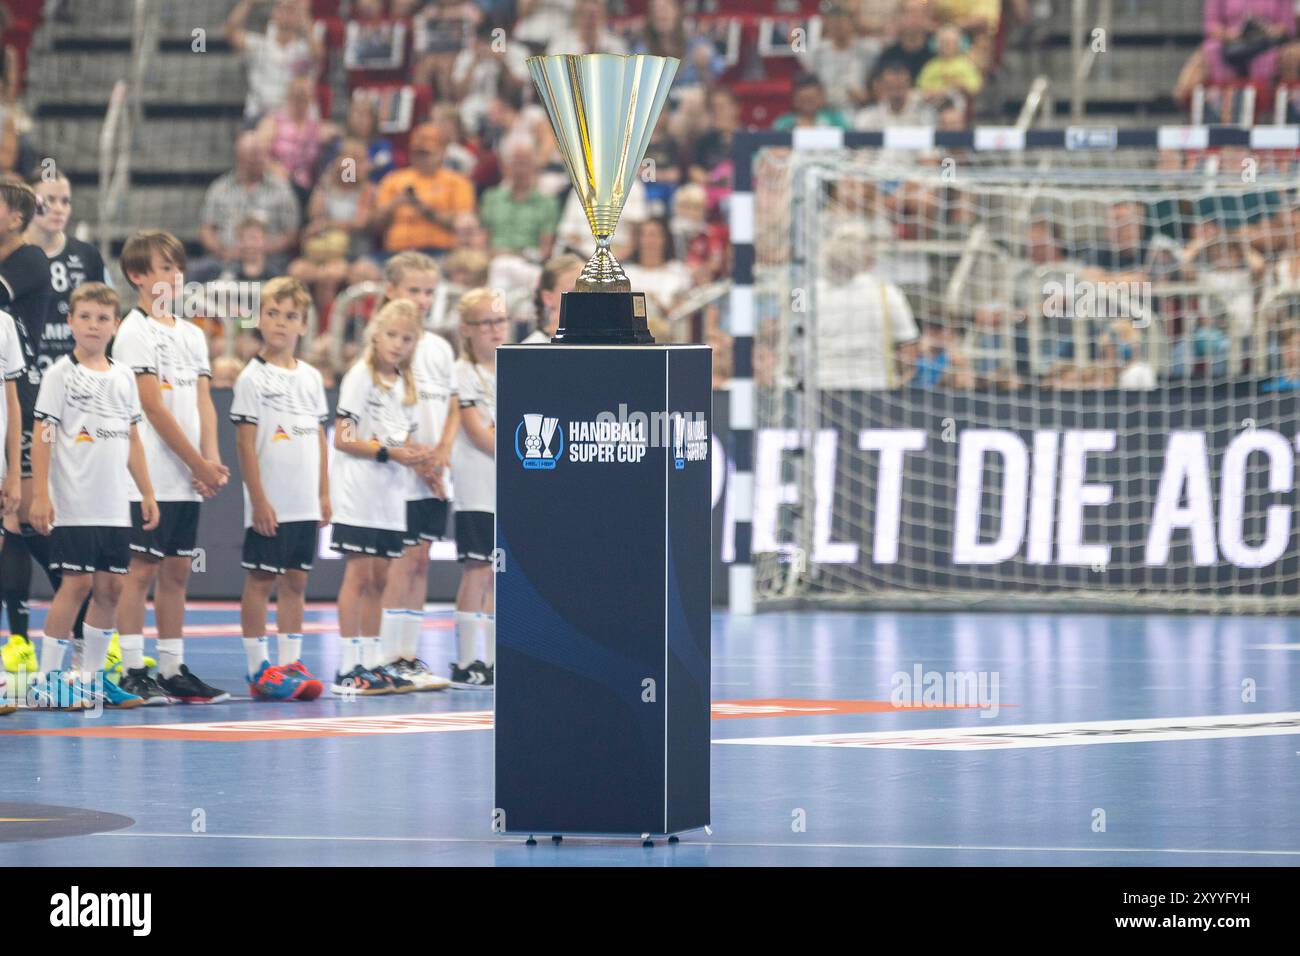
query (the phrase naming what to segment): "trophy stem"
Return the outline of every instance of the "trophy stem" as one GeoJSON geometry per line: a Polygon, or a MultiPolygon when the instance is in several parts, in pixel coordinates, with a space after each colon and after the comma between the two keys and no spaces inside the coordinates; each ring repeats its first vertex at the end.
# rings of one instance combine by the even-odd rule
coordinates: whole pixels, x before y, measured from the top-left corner
{"type": "Polygon", "coordinates": [[[610,249],[611,235],[596,235],[597,245],[596,251],[586,264],[575,284],[575,292],[631,292],[630,281],[610,249]]]}

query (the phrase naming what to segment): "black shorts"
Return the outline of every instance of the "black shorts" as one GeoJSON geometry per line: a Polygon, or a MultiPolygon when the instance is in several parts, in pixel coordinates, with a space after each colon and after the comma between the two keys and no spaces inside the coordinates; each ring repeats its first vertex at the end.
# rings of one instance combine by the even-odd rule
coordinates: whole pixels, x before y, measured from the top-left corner
{"type": "Polygon", "coordinates": [[[310,571],[316,554],[317,532],[317,523],[311,520],[279,523],[275,537],[268,537],[260,534],[250,527],[246,529],[242,552],[241,564],[245,569],[263,571],[279,575],[291,570],[310,571]]]}
{"type": "Polygon", "coordinates": [[[85,573],[106,572],[125,574],[129,571],[131,529],[126,527],[82,526],[55,527],[51,533],[49,567],[60,571],[85,573]]]}
{"type": "Polygon", "coordinates": [[[494,548],[495,522],[494,514],[490,512],[467,511],[458,511],[455,515],[455,537],[459,561],[473,560],[489,562],[494,548]]]}
{"type": "Polygon", "coordinates": [[[331,549],[347,555],[363,555],[390,558],[400,558],[404,550],[404,533],[398,531],[360,527],[335,523],[332,527],[331,549]]]}
{"type": "Polygon", "coordinates": [[[160,522],[152,532],[143,530],[143,517],[140,502],[131,502],[132,529],[130,547],[132,551],[159,559],[177,556],[194,557],[196,548],[200,503],[191,501],[171,502],[159,502],[160,522]]]}
{"type": "Polygon", "coordinates": [[[436,498],[427,498],[407,502],[406,517],[406,530],[403,540],[408,547],[417,544],[422,540],[429,542],[440,540],[446,536],[448,501],[436,498]]]}

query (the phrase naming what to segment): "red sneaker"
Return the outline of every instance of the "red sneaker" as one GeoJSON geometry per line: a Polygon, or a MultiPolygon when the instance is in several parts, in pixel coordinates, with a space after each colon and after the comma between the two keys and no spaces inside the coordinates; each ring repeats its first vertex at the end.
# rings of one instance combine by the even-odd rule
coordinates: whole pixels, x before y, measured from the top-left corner
{"type": "Polygon", "coordinates": [[[301,682],[298,692],[294,695],[294,699],[306,701],[314,700],[322,694],[324,689],[323,683],[314,677],[300,660],[296,660],[287,665],[282,665],[280,669],[289,675],[296,677],[301,682]]]}

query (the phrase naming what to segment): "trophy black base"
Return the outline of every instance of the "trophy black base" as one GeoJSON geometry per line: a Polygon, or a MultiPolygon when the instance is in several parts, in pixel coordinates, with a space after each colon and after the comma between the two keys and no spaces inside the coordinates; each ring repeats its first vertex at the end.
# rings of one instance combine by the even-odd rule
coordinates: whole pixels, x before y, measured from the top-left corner
{"type": "Polygon", "coordinates": [[[551,342],[558,344],[599,345],[627,345],[654,344],[655,340],[648,329],[644,292],[574,292],[562,294],[559,326],[551,342]]]}

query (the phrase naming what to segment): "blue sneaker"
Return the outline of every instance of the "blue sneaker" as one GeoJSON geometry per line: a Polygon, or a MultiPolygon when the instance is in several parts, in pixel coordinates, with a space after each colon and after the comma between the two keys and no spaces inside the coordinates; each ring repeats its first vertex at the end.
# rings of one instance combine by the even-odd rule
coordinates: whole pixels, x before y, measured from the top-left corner
{"type": "Polygon", "coordinates": [[[93,704],[79,681],[73,681],[61,671],[51,671],[42,677],[28,681],[27,696],[29,706],[37,709],[68,710],[82,710],[91,708],[93,704]]]}
{"type": "Polygon", "coordinates": [[[109,675],[106,670],[97,671],[96,678],[90,688],[91,692],[96,693],[102,698],[103,704],[106,708],[117,709],[129,709],[141,706],[144,702],[142,698],[121,688],[109,675]]]}
{"type": "Polygon", "coordinates": [[[256,674],[247,678],[250,693],[255,700],[292,700],[301,692],[303,680],[298,675],[278,666],[270,665],[268,661],[263,661],[256,674]]]}

